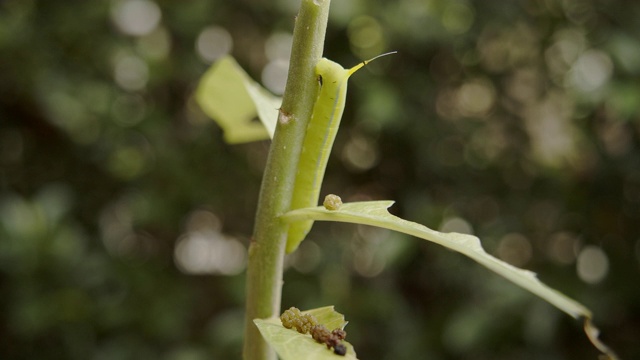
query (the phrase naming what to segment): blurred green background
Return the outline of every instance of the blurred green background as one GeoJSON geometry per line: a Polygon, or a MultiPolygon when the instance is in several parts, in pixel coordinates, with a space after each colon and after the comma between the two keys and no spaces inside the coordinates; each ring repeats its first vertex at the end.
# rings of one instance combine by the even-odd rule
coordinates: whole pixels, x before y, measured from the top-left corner
{"type": "MultiPolygon", "coordinates": [[[[278,94],[284,84],[294,19],[300,1],[144,0],[90,1],[0,0],[0,359],[152,359],[185,360],[240,358],[246,255],[268,142],[229,146],[223,142],[220,128],[203,114],[192,98],[199,78],[214,60],[230,52],[253,77],[278,94]]],[[[640,2],[592,0],[477,1],[473,0],[334,0],[324,54],[347,67],[385,51],[398,50],[398,54],[375,62],[352,77],[346,109],[322,193],[338,193],[344,200],[395,199],[394,213],[437,229],[472,233],[480,237],[487,251],[510,263],[537,272],[543,281],[590,307],[605,339],[624,359],[640,358],[640,43],[640,2]]],[[[298,252],[288,258],[282,306],[308,308],[333,304],[349,319],[348,334],[361,359],[595,359],[598,355],[583,335],[581,324],[460,255],[413,238],[373,228],[319,222],[298,252]]]]}

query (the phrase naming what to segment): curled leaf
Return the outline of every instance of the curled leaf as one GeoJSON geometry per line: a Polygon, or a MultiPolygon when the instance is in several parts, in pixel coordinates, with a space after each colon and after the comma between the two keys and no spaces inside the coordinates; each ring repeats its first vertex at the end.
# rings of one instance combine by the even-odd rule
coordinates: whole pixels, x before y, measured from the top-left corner
{"type": "MultiPolygon", "coordinates": [[[[297,360],[301,359],[310,360],[357,360],[356,353],[351,344],[345,341],[340,342],[346,347],[346,355],[337,355],[325,345],[317,342],[308,334],[302,334],[294,329],[288,329],[283,326],[279,318],[271,318],[269,319],[254,319],[254,322],[265,340],[274,348],[281,360],[297,360]]],[[[330,329],[338,328],[342,329],[346,324],[343,315],[335,311],[332,306],[329,306],[301,312],[304,314],[311,314],[317,319],[319,323],[330,329]]]]}
{"type": "Polygon", "coordinates": [[[251,79],[232,57],[226,56],[217,61],[203,76],[196,91],[196,101],[206,114],[217,122],[224,131],[225,140],[230,143],[242,143],[272,138],[275,130],[281,99],[270,94],[267,90],[251,79]],[[261,122],[253,121],[257,116],[261,122]]]}
{"type": "Polygon", "coordinates": [[[394,201],[372,201],[366,202],[344,203],[338,210],[328,210],[323,206],[293,210],[281,216],[284,221],[291,222],[306,220],[321,221],[337,221],[375,226],[397,231],[433,242],[465,255],[507,279],[517,285],[540,297],[576,319],[585,318],[585,331],[591,342],[610,359],[617,359],[616,355],[598,339],[598,330],[591,323],[592,315],[591,311],[578,302],[540,282],[535,273],[515,267],[492,256],[483,249],[479,239],[472,235],[456,233],[444,233],[433,230],[423,225],[405,220],[390,214],[387,209],[393,205],[394,201]]]}

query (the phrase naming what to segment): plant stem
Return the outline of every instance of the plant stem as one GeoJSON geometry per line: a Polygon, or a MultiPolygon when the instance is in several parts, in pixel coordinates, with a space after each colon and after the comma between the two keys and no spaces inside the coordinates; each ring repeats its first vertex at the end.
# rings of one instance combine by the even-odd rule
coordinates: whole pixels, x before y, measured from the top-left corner
{"type": "Polygon", "coordinates": [[[276,359],[275,353],[263,339],[252,319],[277,316],[280,312],[284,253],[288,225],[281,221],[278,217],[289,210],[297,167],[305,132],[317,95],[318,85],[315,78],[314,67],[322,55],[330,0],[302,0],[300,11],[296,19],[288,79],[275,133],[269,154],[261,188],[253,238],[249,250],[246,291],[247,296],[246,303],[243,358],[247,360],[261,360],[276,359]]]}

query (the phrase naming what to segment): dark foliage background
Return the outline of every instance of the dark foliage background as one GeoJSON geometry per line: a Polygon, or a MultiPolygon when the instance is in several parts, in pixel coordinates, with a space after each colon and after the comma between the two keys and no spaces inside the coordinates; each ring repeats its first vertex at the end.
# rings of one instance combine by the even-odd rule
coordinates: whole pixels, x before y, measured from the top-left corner
{"type": "MultiPolygon", "coordinates": [[[[211,61],[229,51],[255,77],[277,92],[282,80],[298,1],[141,0],[119,1],[72,1],[4,0],[0,2],[0,357],[4,359],[157,359],[183,360],[240,358],[242,328],[245,256],[268,142],[227,146],[218,127],[203,115],[193,100],[194,88],[211,61]]],[[[340,193],[344,200],[395,199],[394,213],[438,229],[478,234],[489,253],[539,274],[542,280],[591,308],[606,340],[626,359],[640,358],[637,335],[640,331],[640,78],[640,3],[634,1],[572,0],[485,1],[459,0],[334,1],[325,53],[346,67],[390,49],[400,53],[370,65],[353,77],[342,127],[329,166],[324,192],[340,193]]],[[[424,242],[373,228],[321,223],[288,263],[282,305],[306,308],[332,304],[347,316],[349,337],[362,359],[596,359],[597,353],[586,341],[579,323],[465,258],[424,242]]]]}

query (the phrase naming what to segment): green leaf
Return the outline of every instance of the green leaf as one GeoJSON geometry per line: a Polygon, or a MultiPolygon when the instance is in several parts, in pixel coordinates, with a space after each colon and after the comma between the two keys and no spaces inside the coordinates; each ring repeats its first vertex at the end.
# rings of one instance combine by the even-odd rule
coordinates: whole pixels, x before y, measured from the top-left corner
{"type": "Polygon", "coordinates": [[[404,220],[389,213],[387,209],[393,205],[394,201],[373,201],[368,202],[345,203],[337,210],[328,210],[322,206],[291,211],[281,216],[284,221],[291,222],[304,220],[345,222],[375,226],[397,231],[424,239],[438,244],[463,254],[469,257],[519,286],[537,295],[561,310],[575,318],[583,317],[585,321],[584,325],[586,334],[594,345],[612,359],[617,358],[610,349],[597,339],[598,329],[591,324],[592,312],[581,304],[561,293],[549,287],[538,280],[535,273],[515,267],[496,258],[486,253],[477,237],[471,235],[456,233],[441,233],[420,224],[404,220]]]}
{"type": "Polygon", "coordinates": [[[281,103],[281,98],[275,97],[250,78],[231,56],[226,56],[217,61],[203,76],[196,91],[196,101],[206,114],[215,120],[224,130],[225,141],[229,143],[242,143],[272,138],[275,130],[279,108],[281,103]],[[262,123],[253,121],[257,116],[262,123]]]}
{"type": "Polygon", "coordinates": [[[345,320],[344,315],[334,310],[334,306],[327,306],[325,307],[317,308],[309,310],[302,311],[303,315],[307,313],[313,315],[317,320],[319,324],[322,324],[330,330],[336,329],[337,328],[344,329],[347,323],[345,320]]]}
{"type": "MultiPolygon", "coordinates": [[[[347,352],[345,356],[335,355],[332,350],[312,339],[311,335],[307,334],[302,334],[294,330],[283,327],[279,318],[271,318],[269,319],[254,319],[254,322],[264,338],[277,352],[281,360],[297,360],[301,359],[310,360],[353,360],[357,359],[355,351],[350,343],[343,341],[341,342],[347,347],[347,352]]],[[[329,329],[342,328],[346,325],[343,315],[335,311],[333,306],[329,306],[305,311],[302,313],[309,313],[315,316],[319,324],[322,324],[329,329]]]]}

